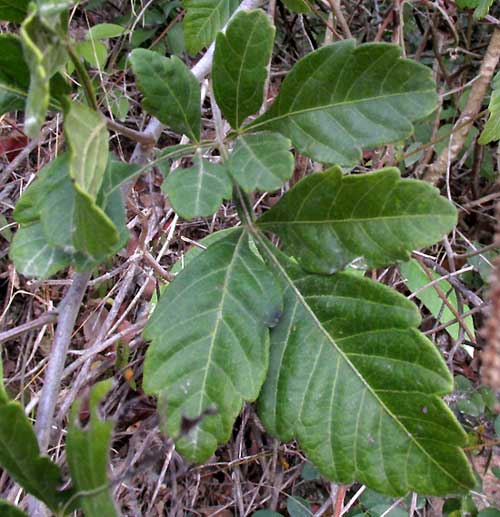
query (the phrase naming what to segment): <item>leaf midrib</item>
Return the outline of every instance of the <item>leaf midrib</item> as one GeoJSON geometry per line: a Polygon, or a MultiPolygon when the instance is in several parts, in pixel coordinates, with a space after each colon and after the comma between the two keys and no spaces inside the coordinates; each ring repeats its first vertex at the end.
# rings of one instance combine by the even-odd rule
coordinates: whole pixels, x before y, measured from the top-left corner
{"type": "Polygon", "coordinates": [[[457,485],[465,488],[469,488],[464,485],[449,472],[444,469],[421,445],[377,395],[377,394],[367,382],[349,359],[339,347],[335,341],[324,328],[321,323],[304,298],[302,294],[295,285],[284,268],[269,248],[265,239],[257,230],[252,234],[260,243],[265,250],[268,256],[272,261],[309,315],[320,330],[325,336],[327,340],[351,369],[351,370],[375,399],[387,414],[403,431],[408,437],[411,442],[441,470],[447,476],[455,481],[457,485]]]}

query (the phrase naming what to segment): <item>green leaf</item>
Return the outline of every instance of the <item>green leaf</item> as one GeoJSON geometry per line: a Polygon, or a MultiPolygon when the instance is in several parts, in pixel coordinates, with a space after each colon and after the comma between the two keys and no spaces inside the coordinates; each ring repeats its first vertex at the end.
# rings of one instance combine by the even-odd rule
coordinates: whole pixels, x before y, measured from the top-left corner
{"type": "Polygon", "coordinates": [[[11,505],[6,501],[0,500],[0,514],[4,517],[28,517],[28,515],[16,507],[12,505],[11,505]]]}
{"type": "Polygon", "coordinates": [[[252,401],[257,398],[267,371],[269,348],[269,327],[275,325],[282,308],[281,294],[271,274],[257,256],[249,248],[246,232],[236,231],[210,247],[190,263],[169,286],[146,326],[144,337],[151,342],[146,355],[144,370],[144,390],[150,394],[160,394],[160,400],[166,400],[166,432],[177,441],[177,450],[188,459],[203,462],[213,454],[217,446],[229,439],[235,419],[241,410],[243,401],[252,401]],[[201,417],[201,423],[195,423],[201,417]]]}
{"type": "Polygon", "coordinates": [[[398,169],[389,168],[364,175],[342,176],[340,170],[336,168],[328,172],[313,174],[303,180],[292,189],[270,210],[259,219],[258,224],[262,229],[271,231],[281,237],[286,250],[298,260],[306,269],[317,272],[330,273],[343,268],[354,260],[364,259],[369,267],[380,267],[399,260],[405,261],[410,258],[409,251],[436,243],[453,228],[457,219],[456,210],[437,190],[425,182],[400,178],[398,169]]]}
{"type": "Polygon", "coordinates": [[[223,200],[231,198],[232,185],[225,165],[219,164],[213,164],[198,156],[193,159],[193,166],[185,169],[177,169],[168,175],[163,185],[163,189],[168,195],[171,205],[180,216],[186,219],[190,219],[200,216],[209,216],[216,212],[223,200]]]}
{"type": "Polygon", "coordinates": [[[486,508],[477,513],[477,517],[500,517],[500,510],[495,508],[486,508]]]}
{"type": "Polygon", "coordinates": [[[75,2],[75,0],[36,0],[37,2],[39,15],[47,25],[53,28],[57,26],[60,22],[61,18],[61,14],[68,10],[75,2]]]}
{"type": "Polygon", "coordinates": [[[495,76],[492,82],[493,90],[488,108],[490,113],[489,118],[477,142],[484,145],[500,139],[500,72],[495,75],[495,76]]]}
{"type": "Polygon", "coordinates": [[[0,0],[0,20],[3,20],[17,23],[21,23],[25,17],[27,13],[28,8],[29,0],[0,0]]]}
{"type": "Polygon", "coordinates": [[[413,61],[400,58],[401,47],[383,43],[366,44],[356,47],[354,40],[346,40],[323,47],[301,59],[288,74],[275,101],[268,112],[247,127],[253,130],[275,130],[289,137],[299,151],[319,162],[351,165],[361,160],[363,148],[373,148],[383,144],[399,141],[411,135],[413,131],[412,122],[424,118],[435,109],[437,101],[436,88],[430,69],[413,61]]]}
{"type": "Polygon", "coordinates": [[[70,175],[79,187],[93,199],[97,196],[103,180],[104,174],[108,161],[108,133],[105,120],[101,115],[85,105],[74,103],[65,116],[65,132],[70,154],[70,175]]]}
{"type": "Polygon", "coordinates": [[[200,138],[201,112],[200,104],[201,100],[201,91],[199,82],[192,73],[180,59],[175,56],[166,58],[152,51],[143,49],[135,49],[130,56],[130,61],[137,80],[137,85],[144,97],[142,104],[144,109],[156,117],[164,124],[170,126],[173,130],[186,135],[193,141],[198,142],[200,138]]]}
{"type": "Polygon", "coordinates": [[[474,18],[477,20],[484,18],[488,13],[490,8],[493,4],[495,0],[479,0],[478,5],[474,12],[474,18]]]}
{"type": "Polygon", "coordinates": [[[30,86],[26,102],[25,117],[25,131],[27,135],[35,138],[44,122],[49,105],[50,97],[50,79],[66,61],[67,55],[59,40],[52,31],[39,20],[36,10],[32,10],[23,23],[20,31],[25,59],[31,74],[30,86]]]}
{"type": "Polygon", "coordinates": [[[103,69],[105,65],[107,60],[108,52],[106,45],[99,41],[84,41],[80,42],[75,45],[75,49],[79,56],[80,56],[92,66],[98,69],[103,69]]]}
{"type": "MultiPolygon", "coordinates": [[[[430,281],[425,272],[417,261],[413,259],[400,265],[400,269],[409,289],[413,292],[417,292],[417,298],[421,300],[434,317],[438,319],[441,323],[445,323],[455,319],[455,315],[452,312],[443,302],[433,286],[428,287],[420,292],[420,289],[430,283],[430,281]]],[[[451,305],[457,309],[457,299],[455,290],[448,281],[442,280],[437,284],[445,294],[451,305]]],[[[446,330],[454,340],[458,340],[460,325],[457,323],[447,327],[446,330]]],[[[464,322],[468,329],[474,334],[474,324],[472,316],[464,318],[464,322]]],[[[433,273],[434,280],[440,278],[439,274],[433,273]]],[[[463,311],[467,312],[470,308],[464,304],[463,311]]]]}
{"type": "Polygon", "coordinates": [[[29,493],[42,501],[51,509],[56,511],[64,505],[72,495],[72,491],[59,491],[63,481],[60,468],[46,456],[41,456],[36,436],[33,429],[20,404],[9,400],[3,385],[3,379],[0,379],[0,466],[7,471],[14,481],[29,493]]]}
{"type": "Polygon", "coordinates": [[[282,517],[282,514],[275,512],[271,510],[263,509],[265,510],[257,510],[259,511],[253,513],[251,517],[282,517]]]}
{"type": "Polygon", "coordinates": [[[308,4],[309,3],[304,0],[283,0],[283,2],[287,7],[290,11],[297,13],[307,13],[311,11],[311,10],[308,4]]]}
{"type": "Polygon", "coordinates": [[[293,155],[290,151],[291,143],[288,139],[277,133],[265,133],[259,133],[242,135],[237,138],[234,149],[230,155],[227,165],[231,175],[246,192],[251,192],[255,190],[266,191],[272,191],[281,187],[283,183],[292,176],[295,162],[293,155]]]}
{"type": "Polygon", "coordinates": [[[21,227],[16,233],[11,244],[9,252],[10,258],[14,263],[17,271],[27,277],[31,277],[43,279],[50,277],[59,271],[69,266],[71,262],[71,254],[65,253],[62,249],[52,245],[48,242],[40,223],[35,223],[21,227]]]}
{"type": "Polygon", "coordinates": [[[127,33],[129,31],[120,25],[108,23],[102,23],[91,27],[86,35],[86,39],[91,40],[108,39],[115,38],[127,33]]]}
{"type": "Polygon", "coordinates": [[[79,425],[79,413],[82,401],[77,401],[72,408],[69,429],[67,436],[67,455],[70,472],[76,491],[85,493],[80,496],[80,502],[86,517],[94,517],[107,516],[112,517],[117,515],[114,503],[109,490],[109,484],[107,476],[107,466],[113,428],[113,423],[109,420],[105,421],[100,418],[98,411],[99,404],[111,387],[111,381],[102,381],[94,386],[90,394],[89,408],[90,412],[90,420],[85,430],[79,425]]]}
{"type": "Polygon", "coordinates": [[[222,112],[233,128],[238,129],[245,119],[259,110],[263,102],[265,81],[268,74],[267,67],[271,57],[275,30],[266,14],[260,10],[255,10],[250,12],[242,11],[238,12],[228,26],[225,34],[220,32],[217,36],[212,72],[213,88],[216,101],[222,112]]]}
{"type": "Polygon", "coordinates": [[[259,399],[259,414],[267,430],[284,441],[296,438],[308,457],[326,477],[338,483],[349,484],[355,480],[383,493],[400,496],[412,491],[432,495],[443,495],[467,490],[474,485],[474,478],[461,447],[466,444],[466,434],[439,396],[452,391],[452,377],[434,345],[416,330],[420,319],[416,307],[402,296],[383,285],[345,272],[326,277],[306,273],[273,248],[268,240],[258,236],[258,245],[274,272],[278,275],[284,291],[284,314],[271,333],[271,356],[269,373],[259,399]]]}
{"type": "Polygon", "coordinates": [[[310,503],[306,500],[301,497],[288,497],[287,502],[287,510],[290,516],[291,517],[309,517],[312,515],[310,503]]]}
{"type": "Polygon", "coordinates": [[[224,26],[238,6],[241,0],[184,0],[184,5],[186,12],[183,23],[185,41],[187,49],[190,54],[195,54],[205,47],[209,45],[214,41],[217,34],[224,26]]]}

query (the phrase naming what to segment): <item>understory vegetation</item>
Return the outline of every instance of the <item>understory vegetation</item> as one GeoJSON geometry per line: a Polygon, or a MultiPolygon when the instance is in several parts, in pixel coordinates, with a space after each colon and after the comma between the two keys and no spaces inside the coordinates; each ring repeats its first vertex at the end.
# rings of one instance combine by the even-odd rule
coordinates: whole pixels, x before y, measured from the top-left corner
{"type": "Polygon", "coordinates": [[[500,516],[500,210],[495,207],[500,198],[500,4],[492,0],[381,0],[350,2],[327,0],[0,0],[0,254],[0,516],[256,516],[500,516]]]}

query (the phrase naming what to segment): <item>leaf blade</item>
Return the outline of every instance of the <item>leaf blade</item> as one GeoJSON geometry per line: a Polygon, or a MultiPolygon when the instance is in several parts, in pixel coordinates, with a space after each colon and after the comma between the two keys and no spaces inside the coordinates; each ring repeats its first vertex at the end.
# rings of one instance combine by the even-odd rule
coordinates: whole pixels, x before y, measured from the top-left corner
{"type": "Polygon", "coordinates": [[[217,35],[212,72],[214,94],[218,105],[222,112],[233,128],[238,129],[243,121],[258,110],[262,104],[264,93],[264,86],[267,75],[267,67],[271,56],[275,30],[267,16],[260,9],[248,12],[242,11],[238,12],[228,25],[226,32],[217,35]]]}
{"type": "Polygon", "coordinates": [[[367,175],[345,176],[337,169],[309,176],[288,192],[279,203],[261,217],[257,223],[260,228],[271,231],[282,238],[286,249],[308,270],[323,273],[331,273],[343,268],[354,260],[364,259],[369,266],[377,267],[401,260],[409,260],[409,251],[435,243],[454,227],[457,215],[454,207],[431,186],[419,180],[400,179],[398,168],[387,168],[367,175]]]}

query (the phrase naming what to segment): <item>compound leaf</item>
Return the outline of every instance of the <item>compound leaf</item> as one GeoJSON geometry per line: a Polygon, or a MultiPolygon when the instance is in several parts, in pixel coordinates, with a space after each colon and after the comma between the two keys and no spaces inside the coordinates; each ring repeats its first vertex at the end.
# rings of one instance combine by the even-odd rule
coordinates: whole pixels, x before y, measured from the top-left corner
{"type": "Polygon", "coordinates": [[[21,23],[24,19],[27,13],[28,8],[29,0],[0,0],[0,20],[3,20],[17,23],[21,23]]]}
{"type": "Polygon", "coordinates": [[[252,130],[275,130],[290,138],[299,151],[317,161],[341,165],[350,165],[360,161],[362,148],[371,148],[387,143],[398,141],[413,133],[412,122],[425,117],[435,109],[437,101],[436,88],[429,69],[413,61],[401,58],[399,46],[382,43],[367,44],[356,47],[354,41],[346,40],[329,45],[309,54],[298,62],[288,74],[275,101],[268,112],[247,127],[252,130]]]}
{"type": "Polygon", "coordinates": [[[45,503],[48,507],[55,511],[61,508],[72,495],[71,491],[59,491],[63,481],[60,468],[46,456],[41,456],[36,436],[33,429],[20,404],[9,400],[3,385],[3,372],[0,366],[0,464],[18,484],[28,492],[45,503]]]}
{"type": "Polygon", "coordinates": [[[484,145],[500,139],[500,72],[495,75],[495,76],[492,82],[493,90],[488,108],[490,113],[490,115],[477,142],[484,145]]]}
{"type": "Polygon", "coordinates": [[[82,104],[72,104],[65,116],[65,133],[68,143],[70,158],[70,175],[83,192],[87,193],[94,200],[100,189],[108,162],[108,139],[109,135],[106,126],[106,121],[97,112],[82,104]]]}
{"type": "Polygon", "coordinates": [[[185,169],[177,169],[168,175],[162,187],[167,194],[174,210],[183,218],[190,219],[199,216],[209,216],[216,212],[223,200],[231,197],[232,185],[225,166],[220,164],[213,164],[207,160],[196,156],[193,161],[193,166],[185,169]]]}
{"type": "Polygon", "coordinates": [[[273,250],[268,240],[259,236],[260,250],[281,281],[284,292],[284,313],[278,324],[271,332],[271,349],[270,370],[259,400],[259,414],[267,430],[284,440],[296,438],[308,457],[329,479],[342,484],[358,481],[378,491],[392,495],[403,495],[410,491],[426,494],[443,495],[465,491],[474,486],[474,478],[461,447],[466,444],[466,434],[440,397],[453,389],[452,377],[434,345],[416,330],[420,319],[416,307],[402,296],[385,286],[349,273],[339,273],[330,276],[307,274],[281,253],[273,250]]]}
{"type": "Polygon", "coordinates": [[[238,7],[240,0],[184,0],[184,4],[186,11],[183,23],[184,35],[187,50],[191,54],[195,54],[213,42],[217,34],[223,27],[229,19],[232,14],[238,7]]]}
{"type": "Polygon", "coordinates": [[[331,273],[343,268],[353,261],[363,259],[369,267],[379,267],[398,261],[407,261],[412,250],[430,245],[438,241],[455,226],[457,218],[456,209],[430,185],[419,180],[401,179],[397,168],[386,168],[370,174],[343,177],[341,171],[337,169],[309,176],[294,187],[270,210],[259,219],[258,224],[261,228],[275,233],[281,237],[286,250],[298,260],[307,270],[324,273],[331,273]]]}
{"type": "Polygon", "coordinates": [[[86,429],[82,428],[79,423],[79,413],[82,401],[77,401],[72,408],[69,429],[67,436],[67,457],[73,483],[77,492],[82,494],[79,500],[86,517],[99,517],[103,515],[112,517],[117,515],[116,509],[108,487],[107,466],[113,426],[113,422],[109,420],[102,420],[98,413],[98,405],[111,387],[111,381],[102,381],[94,386],[91,391],[89,403],[90,419],[86,429]]]}
{"type": "Polygon", "coordinates": [[[147,393],[160,394],[160,400],[166,400],[166,429],[169,435],[177,440],[177,450],[187,458],[200,462],[207,460],[214,452],[217,446],[229,439],[235,419],[242,407],[243,401],[252,401],[257,398],[267,371],[269,348],[269,327],[275,325],[282,308],[281,294],[271,274],[262,262],[250,249],[246,232],[240,230],[232,233],[208,248],[191,262],[166,289],[146,327],[144,337],[151,342],[146,357],[144,369],[144,388],[147,393]]]}
{"type": "Polygon", "coordinates": [[[11,259],[15,265],[17,270],[25,276],[44,279],[51,276],[70,265],[72,257],[62,249],[50,244],[47,239],[39,222],[35,222],[26,226],[22,226],[16,233],[10,247],[9,254],[11,259]]]}
{"type": "Polygon", "coordinates": [[[173,130],[186,135],[193,141],[198,142],[200,138],[201,112],[200,104],[201,100],[201,91],[199,82],[192,73],[180,59],[175,56],[168,58],[162,56],[155,52],[144,49],[135,49],[130,56],[133,71],[136,76],[138,88],[144,96],[142,104],[145,110],[156,117],[164,124],[170,126],[173,130]]]}
{"type": "Polygon", "coordinates": [[[212,73],[213,87],[216,101],[222,112],[233,128],[238,129],[243,121],[250,115],[258,111],[262,104],[264,93],[264,85],[268,73],[267,66],[271,57],[275,30],[267,16],[260,9],[249,12],[243,11],[238,12],[228,25],[226,32],[217,34],[212,73]]]}
{"type": "Polygon", "coordinates": [[[236,141],[235,146],[229,158],[228,167],[231,175],[246,192],[251,192],[255,190],[272,191],[281,187],[283,183],[292,176],[294,168],[294,156],[289,150],[292,144],[289,140],[278,133],[265,133],[246,134],[239,136],[236,141]]]}

